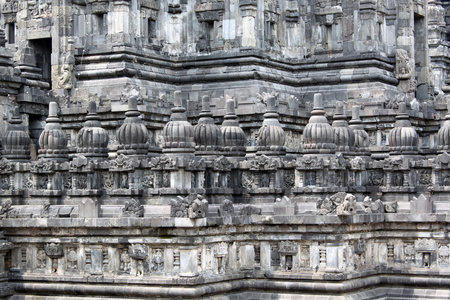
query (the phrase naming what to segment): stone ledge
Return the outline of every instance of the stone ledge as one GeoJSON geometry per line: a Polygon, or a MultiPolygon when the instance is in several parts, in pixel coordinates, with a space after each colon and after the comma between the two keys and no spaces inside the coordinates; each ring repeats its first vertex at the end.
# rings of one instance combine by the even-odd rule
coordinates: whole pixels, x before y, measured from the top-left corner
{"type": "Polygon", "coordinates": [[[143,194],[143,190],[141,189],[118,189],[114,190],[106,191],[106,194],[112,196],[139,196],[143,194]]]}
{"type": "MultiPolygon", "coordinates": [[[[0,220],[0,225],[5,228],[36,227],[46,228],[59,227],[101,228],[120,227],[132,228],[133,227],[196,227],[222,225],[234,226],[247,225],[281,225],[285,224],[311,226],[340,225],[361,225],[387,222],[385,224],[398,223],[408,223],[429,224],[435,222],[450,222],[450,215],[444,213],[440,214],[409,214],[405,213],[389,214],[364,214],[344,216],[328,215],[256,215],[224,217],[210,217],[195,219],[158,216],[132,217],[94,218],[9,218],[0,220]]],[[[167,211],[168,207],[163,210],[167,211]]]]}
{"type": "Polygon", "coordinates": [[[38,196],[55,197],[59,197],[63,195],[64,191],[60,190],[32,190],[29,192],[30,196],[38,196]]]}
{"type": "Polygon", "coordinates": [[[24,194],[24,190],[20,189],[21,190],[0,190],[0,197],[5,196],[23,196],[24,194]]]}
{"type": "Polygon", "coordinates": [[[68,196],[75,197],[82,196],[80,197],[91,196],[101,196],[103,191],[101,190],[92,189],[90,190],[68,190],[67,193],[68,196]]]}
{"type": "Polygon", "coordinates": [[[329,193],[346,192],[348,188],[344,187],[321,187],[311,186],[308,186],[304,187],[298,187],[292,188],[292,192],[295,194],[309,193],[316,194],[325,193],[329,193]]]}
{"type": "Polygon", "coordinates": [[[447,293],[450,288],[450,278],[447,277],[433,278],[422,276],[381,275],[336,282],[288,281],[290,282],[267,279],[255,279],[249,278],[204,284],[192,285],[188,287],[183,287],[175,285],[162,286],[160,285],[122,285],[111,282],[107,284],[102,284],[98,280],[95,285],[82,283],[59,283],[51,282],[47,283],[39,282],[13,282],[9,285],[18,293],[37,294],[72,294],[92,296],[139,297],[172,297],[195,298],[204,297],[218,293],[222,294],[229,293],[233,291],[247,290],[262,291],[268,290],[272,291],[277,290],[294,292],[298,293],[303,292],[310,292],[334,295],[337,293],[345,293],[375,287],[379,288],[385,285],[406,287],[413,286],[416,288],[423,287],[440,287],[446,289],[447,293]]]}

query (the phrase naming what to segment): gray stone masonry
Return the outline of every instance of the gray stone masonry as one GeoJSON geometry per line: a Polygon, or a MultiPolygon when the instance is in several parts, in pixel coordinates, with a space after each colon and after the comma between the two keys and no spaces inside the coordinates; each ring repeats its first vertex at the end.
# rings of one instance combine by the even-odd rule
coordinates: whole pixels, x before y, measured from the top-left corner
{"type": "Polygon", "coordinates": [[[449,47],[450,1],[420,0],[264,0],[108,0],[40,1],[6,0],[1,2],[0,21],[0,181],[0,298],[20,300],[99,299],[450,299],[450,152],[449,47]]]}

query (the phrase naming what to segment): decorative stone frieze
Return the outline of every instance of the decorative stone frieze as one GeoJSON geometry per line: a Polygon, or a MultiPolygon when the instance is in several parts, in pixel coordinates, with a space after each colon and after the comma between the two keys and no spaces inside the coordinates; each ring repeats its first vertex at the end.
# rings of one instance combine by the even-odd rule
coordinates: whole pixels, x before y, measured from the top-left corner
{"type": "Polygon", "coordinates": [[[137,199],[131,198],[132,199],[126,201],[123,210],[123,214],[124,216],[133,217],[143,217],[144,215],[144,208],[137,199]]]}
{"type": "Polygon", "coordinates": [[[194,10],[196,13],[197,19],[201,22],[221,21],[220,20],[224,13],[225,4],[221,1],[209,1],[211,2],[201,3],[197,2],[195,5],[194,10]]]}
{"type": "Polygon", "coordinates": [[[0,160],[0,225],[6,236],[0,234],[0,298],[67,297],[71,294],[99,298],[244,298],[291,297],[305,294],[335,298],[450,298],[448,275],[450,268],[447,197],[450,192],[450,156],[447,150],[445,110],[449,63],[445,13],[449,5],[445,1],[383,0],[342,1],[338,0],[295,1],[153,0],[24,1],[8,1],[2,4],[0,38],[0,111],[5,117],[0,132],[8,134],[6,117],[17,103],[23,123],[12,144],[24,147],[11,158],[6,150],[11,144],[4,143],[0,160]],[[82,115],[88,101],[95,101],[99,114],[90,105],[84,128],[82,115]],[[45,125],[47,104],[57,100],[61,108],[60,112],[53,102],[45,125]],[[352,119],[347,127],[345,109],[353,107],[352,119]],[[38,155],[32,155],[42,132],[38,155]],[[20,141],[23,134],[30,135],[26,143],[20,141]],[[355,134],[354,150],[351,141],[351,129],[355,134]],[[401,110],[393,128],[397,108],[401,110]],[[332,127],[328,120],[335,111],[332,127]]]}
{"type": "Polygon", "coordinates": [[[231,200],[227,199],[225,199],[222,203],[218,210],[219,216],[224,217],[234,216],[235,214],[233,203],[231,200]]]}
{"type": "Polygon", "coordinates": [[[339,216],[351,215],[356,213],[356,200],[355,196],[351,194],[347,194],[343,192],[339,192],[328,198],[323,199],[319,199],[316,206],[318,210],[318,214],[323,214],[321,215],[330,214],[336,214],[339,216]]]}

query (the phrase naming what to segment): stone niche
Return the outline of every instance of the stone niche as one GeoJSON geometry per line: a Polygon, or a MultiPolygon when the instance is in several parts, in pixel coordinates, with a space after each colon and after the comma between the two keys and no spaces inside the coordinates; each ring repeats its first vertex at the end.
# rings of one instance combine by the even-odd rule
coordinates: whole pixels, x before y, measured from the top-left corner
{"type": "Polygon", "coordinates": [[[196,2],[194,9],[199,24],[198,27],[198,32],[197,51],[202,52],[208,52],[223,49],[224,45],[223,32],[223,21],[225,9],[225,3],[222,1],[213,1],[209,2],[196,2]]]}
{"type": "Polygon", "coordinates": [[[141,0],[141,31],[143,34],[143,41],[144,45],[148,45],[156,50],[160,50],[161,48],[160,33],[162,29],[160,24],[159,13],[160,7],[158,1],[152,0],[141,0]]]}
{"type": "Polygon", "coordinates": [[[315,15],[316,31],[315,38],[317,42],[315,49],[316,54],[339,52],[343,50],[343,17],[342,0],[320,0],[316,2],[315,11],[315,15]]]}

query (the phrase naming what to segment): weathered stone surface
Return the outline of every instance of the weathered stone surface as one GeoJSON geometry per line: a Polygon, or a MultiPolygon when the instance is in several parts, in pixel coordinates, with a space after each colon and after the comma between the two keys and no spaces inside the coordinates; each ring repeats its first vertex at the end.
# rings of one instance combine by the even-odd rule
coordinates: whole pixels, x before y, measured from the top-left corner
{"type": "Polygon", "coordinates": [[[450,241],[448,237],[450,178],[448,115],[448,1],[233,0],[159,1],[37,1],[7,0],[2,3],[0,39],[0,131],[3,138],[0,162],[0,224],[5,235],[0,235],[0,297],[27,298],[180,298],[255,299],[272,298],[307,299],[449,298],[450,241]],[[350,109],[353,119],[347,124],[350,109]]]}

